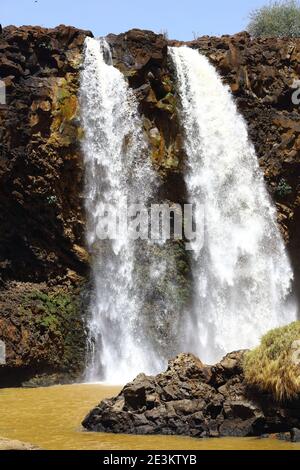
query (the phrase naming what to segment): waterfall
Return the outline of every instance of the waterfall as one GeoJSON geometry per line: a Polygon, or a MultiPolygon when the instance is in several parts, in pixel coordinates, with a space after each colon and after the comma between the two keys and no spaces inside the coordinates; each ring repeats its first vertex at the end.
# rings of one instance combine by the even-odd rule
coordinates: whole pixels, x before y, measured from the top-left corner
{"type": "MultiPolygon", "coordinates": [[[[254,149],[248,138],[246,125],[237,110],[229,91],[207,59],[194,50],[184,47],[170,48],[170,54],[176,70],[180,107],[179,112],[184,133],[185,150],[187,158],[186,185],[189,202],[195,206],[196,222],[202,221],[203,243],[192,242],[192,258],[193,304],[185,312],[181,296],[186,297],[186,290],[177,261],[182,260],[181,247],[169,241],[133,240],[126,230],[106,239],[99,232],[107,207],[119,216],[126,213],[129,203],[148,205],[152,202],[159,202],[158,177],[152,167],[149,148],[135,96],[122,73],[113,66],[110,48],[105,40],[86,38],[80,96],[82,123],[84,132],[83,147],[85,167],[85,200],[87,220],[87,244],[91,257],[92,281],[93,285],[88,324],[88,345],[89,355],[86,375],[88,381],[126,382],[142,371],[151,375],[164,369],[167,359],[184,350],[195,353],[205,362],[214,362],[230,351],[254,347],[267,330],[296,320],[296,309],[290,299],[293,274],[276,221],[276,211],[268,195],[254,149]]],[[[109,219],[108,226],[115,224],[109,219]]]]}
{"type": "Polygon", "coordinates": [[[249,141],[246,124],[238,112],[230,92],[206,57],[187,47],[179,47],[168,50],[176,71],[179,97],[181,102],[180,115],[185,138],[185,148],[187,159],[186,185],[190,201],[204,212],[204,240],[201,246],[194,244],[193,261],[194,299],[192,311],[186,321],[186,345],[208,363],[213,363],[229,351],[254,347],[266,331],[296,320],[296,310],[289,298],[293,276],[289,260],[276,221],[276,212],[269,197],[253,146],[249,141]]]}
{"type": "Polygon", "coordinates": [[[91,254],[92,274],[94,293],[90,308],[89,333],[89,361],[87,371],[87,380],[94,381],[104,380],[113,383],[124,383],[142,371],[149,373],[162,367],[155,350],[149,345],[148,333],[144,330],[141,320],[141,316],[144,300],[142,291],[138,287],[137,270],[137,256],[134,243],[125,232],[115,240],[104,240],[100,238],[97,229],[107,203],[117,212],[121,208],[125,211],[128,203],[147,203],[155,186],[155,177],[150,163],[149,154],[137,108],[137,102],[124,77],[112,64],[110,48],[104,39],[99,40],[86,38],[83,70],[81,76],[81,105],[84,134],[83,151],[85,160],[86,180],[87,245],[91,254]]]}

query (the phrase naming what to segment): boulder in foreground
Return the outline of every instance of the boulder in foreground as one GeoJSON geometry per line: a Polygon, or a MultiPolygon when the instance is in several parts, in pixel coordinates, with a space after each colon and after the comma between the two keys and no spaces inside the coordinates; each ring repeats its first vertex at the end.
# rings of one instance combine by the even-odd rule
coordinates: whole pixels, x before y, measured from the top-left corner
{"type": "Polygon", "coordinates": [[[167,371],[154,377],[141,374],[131,383],[125,386],[117,397],[105,400],[89,413],[82,424],[88,431],[139,434],[183,435],[200,438],[230,436],[238,437],[255,436],[277,433],[293,433],[300,428],[300,402],[299,398],[287,403],[279,403],[274,401],[271,395],[249,388],[244,380],[243,363],[245,351],[230,353],[216,366],[206,366],[197,358],[190,354],[182,354],[170,362],[167,371]]]}

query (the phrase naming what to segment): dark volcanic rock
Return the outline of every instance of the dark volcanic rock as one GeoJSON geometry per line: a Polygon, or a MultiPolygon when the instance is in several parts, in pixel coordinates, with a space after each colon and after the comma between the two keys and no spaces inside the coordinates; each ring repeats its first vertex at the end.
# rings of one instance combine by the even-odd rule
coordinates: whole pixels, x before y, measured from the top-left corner
{"type": "Polygon", "coordinates": [[[84,247],[84,214],[82,198],[83,168],[80,141],[79,109],[78,102],[79,71],[85,37],[91,33],[65,26],[49,29],[37,27],[3,28],[0,40],[0,79],[6,83],[6,104],[0,106],[0,338],[6,345],[6,365],[0,365],[0,386],[19,385],[37,374],[36,383],[48,383],[43,374],[57,374],[57,381],[66,380],[65,373],[74,379],[84,365],[85,325],[79,308],[81,287],[85,281],[88,265],[88,256],[84,247]]]}
{"type": "Polygon", "coordinates": [[[141,374],[131,383],[125,386],[119,396],[102,402],[83,421],[83,426],[90,431],[102,432],[148,434],[187,435],[195,437],[210,437],[233,436],[240,437],[264,435],[268,433],[290,433],[289,437],[295,442],[299,439],[299,430],[295,428],[300,425],[300,402],[283,405],[274,403],[271,398],[247,390],[242,373],[242,363],[244,352],[236,352],[226,356],[221,363],[213,367],[203,365],[199,359],[189,354],[182,354],[169,363],[167,371],[154,377],[149,377],[141,374]]]}
{"type": "Polygon", "coordinates": [[[293,428],[291,432],[291,438],[292,442],[298,442],[296,443],[300,442],[300,429],[294,428],[293,428]]]}
{"type": "Polygon", "coordinates": [[[80,147],[79,107],[78,102],[79,70],[85,36],[92,34],[72,27],[61,26],[55,29],[47,29],[38,27],[4,28],[0,41],[0,77],[7,85],[7,106],[0,106],[0,281],[10,280],[28,282],[40,282],[65,278],[72,272],[74,278],[85,274],[87,266],[84,250],[84,217],[82,200],[83,168],[80,147]]]}

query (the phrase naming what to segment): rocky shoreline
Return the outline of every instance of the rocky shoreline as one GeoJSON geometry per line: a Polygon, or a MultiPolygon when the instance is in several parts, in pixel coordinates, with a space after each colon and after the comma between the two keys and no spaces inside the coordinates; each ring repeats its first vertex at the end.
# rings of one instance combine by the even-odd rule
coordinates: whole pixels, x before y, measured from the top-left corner
{"type": "Polygon", "coordinates": [[[282,439],[300,443],[300,399],[284,403],[275,402],[269,394],[249,388],[244,379],[242,363],[245,351],[228,354],[220,363],[213,366],[206,366],[197,358],[190,354],[182,354],[169,362],[167,371],[154,377],[141,374],[131,383],[126,385],[117,397],[103,401],[89,413],[82,423],[85,429],[96,432],[120,433],[146,435],[182,435],[200,438],[265,436],[276,434],[282,439]]]}
{"type": "Polygon", "coordinates": [[[33,451],[42,450],[36,446],[16,440],[12,440],[0,437],[0,451],[33,451]]]}

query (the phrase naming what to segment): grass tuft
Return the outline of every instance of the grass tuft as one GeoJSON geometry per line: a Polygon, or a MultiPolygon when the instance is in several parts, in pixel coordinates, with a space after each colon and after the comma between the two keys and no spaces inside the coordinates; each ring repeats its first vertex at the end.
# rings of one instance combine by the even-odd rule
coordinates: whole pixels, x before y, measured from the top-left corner
{"type": "Polygon", "coordinates": [[[266,334],[262,339],[260,346],[250,352],[246,353],[243,364],[245,379],[248,385],[253,386],[265,392],[270,392],[277,401],[290,400],[296,398],[300,393],[300,320],[284,327],[275,329],[266,334]]]}

